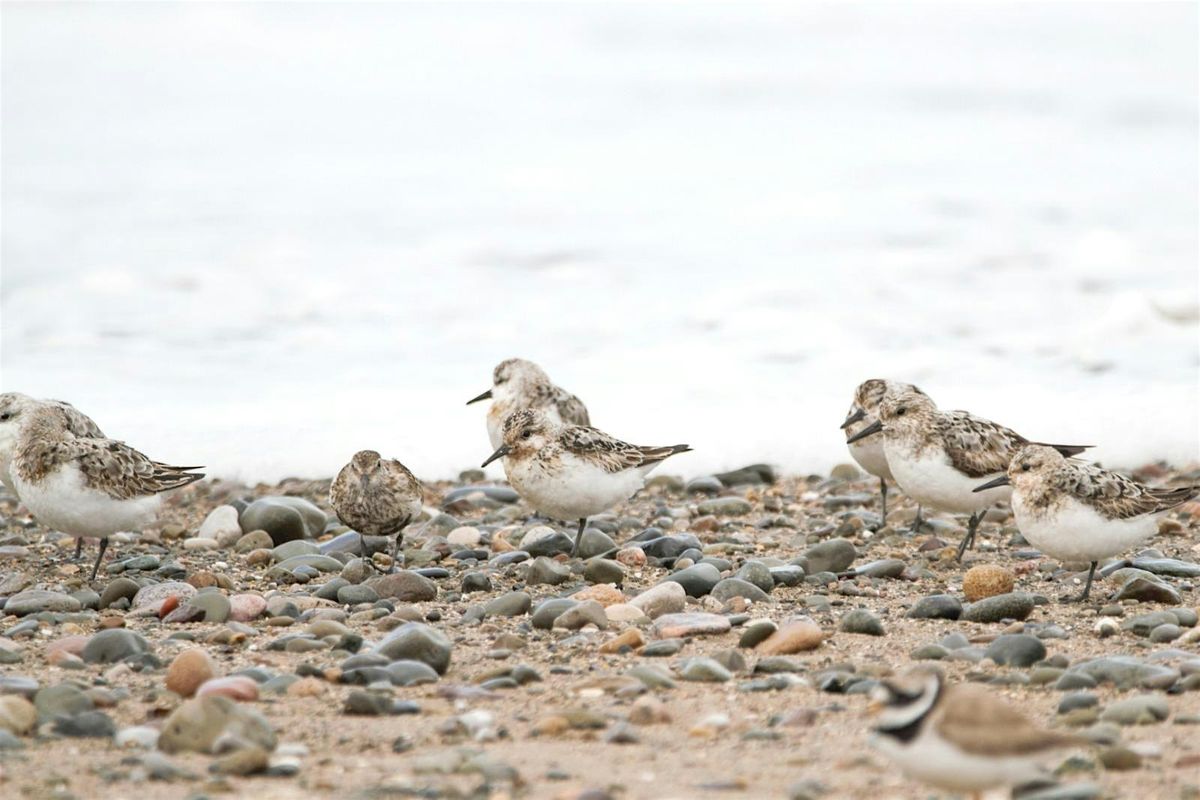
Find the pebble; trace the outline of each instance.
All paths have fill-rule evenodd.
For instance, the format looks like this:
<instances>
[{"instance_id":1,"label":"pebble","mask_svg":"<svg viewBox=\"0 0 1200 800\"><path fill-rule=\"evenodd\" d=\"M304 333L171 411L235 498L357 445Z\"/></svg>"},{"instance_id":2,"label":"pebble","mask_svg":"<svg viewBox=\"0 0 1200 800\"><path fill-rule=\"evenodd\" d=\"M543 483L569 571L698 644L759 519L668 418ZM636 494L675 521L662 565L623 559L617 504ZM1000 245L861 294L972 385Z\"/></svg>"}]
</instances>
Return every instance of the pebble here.
<instances>
[{"instance_id":1,"label":"pebble","mask_svg":"<svg viewBox=\"0 0 1200 800\"><path fill-rule=\"evenodd\" d=\"M391 631L373 651L392 660L412 660L424 663L441 675L445 673L450 664L452 645L444 633L423 623L409 622Z\"/></svg>"},{"instance_id":2,"label":"pebble","mask_svg":"<svg viewBox=\"0 0 1200 800\"><path fill-rule=\"evenodd\" d=\"M571 578L571 570L565 565L543 556L539 556L529 563L525 576L526 585L557 585L565 582Z\"/></svg>"},{"instance_id":3,"label":"pebble","mask_svg":"<svg viewBox=\"0 0 1200 800\"><path fill-rule=\"evenodd\" d=\"M484 605L484 617L512 617L526 614L531 608L531 598L529 594L521 591L513 591L492 599Z\"/></svg>"},{"instance_id":4,"label":"pebble","mask_svg":"<svg viewBox=\"0 0 1200 800\"><path fill-rule=\"evenodd\" d=\"M259 746L270 752L276 746L276 737L268 721L251 708L221 696L210 695L185 701L169 715L164 722L158 743L159 749L168 754L187 751L211 753L215 744L222 739Z\"/></svg>"},{"instance_id":5,"label":"pebble","mask_svg":"<svg viewBox=\"0 0 1200 800\"><path fill-rule=\"evenodd\" d=\"M437 584L431 579L410 570L401 570L396 572L371 578L364 584L375 592L379 598L391 599L407 603L424 602L436 599L438 592Z\"/></svg>"},{"instance_id":6,"label":"pebble","mask_svg":"<svg viewBox=\"0 0 1200 800\"><path fill-rule=\"evenodd\" d=\"M676 583L682 586L686 595L692 597L701 597L710 593L721 580L721 576L719 570L711 564L702 563L691 566L668 575L663 581Z\"/></svg>"},{"instance_id":7,"label":"pebble","mask_svg":"<svg viewBox=\"0 0 1200 800\"><path fill-rule=\"evenodd\" d=\"M191 697L201 685L216 675L215 666L207 652L201 649L189 649L177 655L172 661L168 668L165 683L166 689L184 697Z\"/></svg>"},{"instance_id":8,"label":"pebble","mask_svg":"<svg viewBox=\"0 0 1200 800\"><path fill-rule=\"evenodd\" d=\"M532 613L530 622L535 629L548 629L552 628L557 617L576 605L578 601L566 598L552 598L539 603Z\"/></svg>"},{"instance_id":9,"label":"pebble","mask_svg":"<svg viewBox=\"0 0 1200 800\"><path fill-rule=\"evenodd\" d=\"M990 643L984 653L984 657L990 659L999 665L1017 667L1028 667L1045 658L1047 651L1042 641L1035 636L1027 634L1006 634L998 637Z\"/></svg>"},{"instance_id":10,"label":"pebble","mask_svg":"<svg viewBox=\"0 0 1200 800\"><path fill-rule=\"evenodd\" d=\"M710 657L698 657L687 660L679 670L680 677L685 681L706 682L726 682L732 679L732 673L716 660Z\"/></svg>"},{"instance_id":11,"label":"pebble","mask_svg":"<svg viewBox=\"0 0 1200 800\"><path fill-rule=\"evenodd\" d=\"M269 751L261 747L253 745L239 748L215 760L209 767L209 771L215 774L224 775L246 776L266 772L270 761Z\"/></svg>"},{"instance_id":12,"label":"pebble","mask_svg":"<svg viewBox=\"0 0 1200 800\"><path fill-rule=\"evenodd\" d=\"M811 575L820 572L838 573L846 570L857 557L857 552L852 542L842 538L834 538L812 545L795 562L803 567L806 574Z\"/></svg>"},{"instance_id":13,"label":"pebble","mask_svg":"<svg viewBox=\"0 0 1200 800\"><path fill-rule=\"evenodd\" d=\"M625 571L621 564L615 561L604 558L591 558L585 563L584 572L584 579L588 582L594 584L602 584L623 585L625 578Z\"/></svg>"},{"instance_id":14,"label":"pebble","mask_svg":"<svg viewBox=\"0 0 1200 800\"><path fill-rule=\"evenodd\" d=\"M697 510L700 514L707 514L729 516L740 516L750 513L753 508L750 502L740 497L718 497L698 503Z\"/></svg>"},{"instance_id":15,"label":"pebble","mask_svg":"<svg viewBox=\"0 0 1200 800\"><path fill-rule=\"evenodd\" d=\"M778 630L778 626L771 620L767 619L749 620L743 627L741 636L739 640L739 647L750 649L755 647Z\"/></svg>"},{"instance_id":16,"label":"pebble","mask_svg":"<svg viewBox=\"0 0 1200 800\"><path fill-rule=\"evenodd\" d=\"M665 582L650 588L630 600L628 604L643 612L649 619L653 620L664 615L682 612L685 606L686 598L686 592L682 586L675 582Z\"/></svg>"},{"instance_id":17,"label":"pebble","mask_svg":"<svg viewBox=\"0 0 1200 800\"><path fill-rule=\"evenodd\" d=\"M1136 600L1149 603L1174 604L1180 603L1182 598L1179 592L1169 585L1157 580L1151 580L1140 577L1133 577L1124 583L1114 598L1118 602L1124 600Z\"/></svg>"},{"instance_id":18,"label":"pebble","mask_svg":"<svg viewBox=\"0 0 1200 800\"><path fill-rule=\"evenodd\" d=\"M129 657L151 652L151 645L144 637L132 631L121 628L115 628L99 631L90 637L81 654L83 661L90 664L106 664L120 662Z\"/></svg>"},{"instance_id":19,"label":"pebble","mask_svg":"<svg viewBox=\"0 0 1200 800\"><path fill-rule=\"evenodd\" d=\"M997 565L987 564L972 566L964 575L962 585L964 595L969 602L975 602L990 597L1011 593L1015 585L1015 576L1011 570Z\"/></svg>"},{"instance_id":20,"label":"pebble","mask_svg":"<svg viewBox=\"0 0 1200 800\"><path fill-rule=\"evenodd\" d=\"M657 618L654 624L655 635L659 638L684 638L694 636L717 635L730 631L731 625L728 618L717 614L697 612L664 615Z\"/></svg>"},{"instance_id":21,"label":"pebble","mask_svg":"<svg viewBox=\"0 0 1200 800\"><path fill-rule=\"evenodd\" d=\"M941 594L922 597L909 610L905 616L916 619L943 619L958 620L963 610L962 605L958 599L952 595Z\"/></svg>"},{"instance_id":22,"label":"pebble","mask_svg":"<svg viewBox=\"0 0 1200 800\"><path fill-rule=\"evenodd\" d=\"M569 630L578 630L590 624L600 629L605 629L608 623L604 607L596 601L591 600L577 603L557 616L552 627Z\"/></svg>"},{"instance_id":23,"label":"pebble","mask_svg":"<svg viewBox=\"0 0 1200 800\"><path fill-rule=\"evenodd\" d=\"M79 600L67 594L51 591L30 589L22 591L8 598L3 608L3 614L21 617L42 612L75 612L80 610L82 606Z\"/></svg>"},{"instance_id":24,"label":"pebble","mask_svg":"<svg viewBox=\"0 0 1200 800\"><path fill-rule=\"evenodd\" d=\"M28 734L33 730L38 718L38 708L28 700L23 697L15 695L0 695L0 729L17 736L23 736Z\"/></svg>"},{"instance_id":25,"label":"pebble","mask_svg":"<svg viewBox=\"0 0 1200 800\"><path fill-rule=\"evenodd\" d=\"M108 715L100 711L92 710L83 712L70 716L58 716L54 721L53 732L61 736L77 738L112 738L117 731L115 723Z\"/></svg>"},{"instance_id":26,"label":"pebble","mask_svg":"<svg viewBox=\"0 0 1200 800\"><path fill-rule=\"evenodd\" d=\"M990 596L966 606L961 617L964 621L987 623L999 622L1007 619L1024 620L1031 614L1035 605L1032 595L1018 592Z\"/></svg>"},{"instance_id":27,"label":"pebble","mask_svg":"<svg viewBox=\"0 0 1200 800\"><path fill-rule=\"evenodd\" d=\"M1166 699L1158 695L1140 695L1113 702L1101 712L1100 717L1102 721L1112 722L1123 726L1152 724L1166 720L1170 713L1169 705Z\"/></svg>"},{"instance_id":28,"label":"pebble","mask_svg":"<svg viewBox=\"0 0 1200 800\"><path fill-rule=\"evenodd\" d=\"M842 616L839 625L839 630L843 632L876 636L884 636L884 629L882 623L873 613L865 609L855 609Z\"/></svg>"},{"instance_id":29,"label":"pebble","mask_svg":"<svg viewBox=\"0 0 1200 800\"><path fill-rule=\"evenodd\" d=\"M248 677L235 675L207 680L196 691L196 697L218 696L241 702L252 702L258 699L259 688L256 682Z\"/></svg>"},{"instance_id":30,"label":"pebble","mask_svg":"<svg viewBox=\"0 0 1200 800\"><path fill-rule=\"evenodd\" d=\"M520 541L520 549L527 553L530 557L551 556L570 553L573 547L573 539L565 533L546 526L538 526L527 531Z\"/></svg>"},{"instance_id":31,"label":"pebble","mask_svg":"<svg viewBox=\"0 0 1200 800\"><path fill-rule=\"evenodd\" d=\"M174 598L181 603L192 597L197 592L196 588L184 582L178 581L169 581L158 584L153 584L142 587L135 596L132 602L132 607L135 612L141 610L149 611L157 615L168 600Z\"/></svg>"},{"instance_id":32,"label":"pebble","mask_svg":"<svg viewBox=\"0 0 1200 800\"><path fill-rule=\"evenodd\" d=\"M323 532L326 522L326 514L316 506L303 498L287 496L271 496L256 500L243 509L239 518L240 527L246 532L257 530L266 531L275 545L302 539L313 539Z\"/></svg>"},{"instance_id":33,"label":"pebble","mask_svg":"<svg viewBox=\"0 0 1200 800\"><path fill-rule=\"evenodd\" d=\"M806 618L790 620L783 624L779 629L757 645L754 651L766 655L786 655L811 650L819 647L825 637L824 633L816 623Z\"/></svg>"},{"instance_id":34,"label":"pebble","mask_svg":"<svg viewBox=\"0 0 1200 800\"><path fill-rule=\"evenodd\" d=\"M754 584L740 578L733 577L720 580L713 588L711 592L712 597L722 602L727 602L734 598L742 598L757 603L773 603L771 597L763 590Z\"/></svg>"},{"instance_id":35,"label":"pebble","mask_svg":"<svg viewBox=\"0 0 1200 800\"><path fill-rule=\"evenodd\" d=\"M216 541L221 547L227 547L234 543L241 537L243 532L238 520L238 510L232 506L226 505L220 505L211 510L201 524L195 537Z\"/></svg>"}]
</instances>

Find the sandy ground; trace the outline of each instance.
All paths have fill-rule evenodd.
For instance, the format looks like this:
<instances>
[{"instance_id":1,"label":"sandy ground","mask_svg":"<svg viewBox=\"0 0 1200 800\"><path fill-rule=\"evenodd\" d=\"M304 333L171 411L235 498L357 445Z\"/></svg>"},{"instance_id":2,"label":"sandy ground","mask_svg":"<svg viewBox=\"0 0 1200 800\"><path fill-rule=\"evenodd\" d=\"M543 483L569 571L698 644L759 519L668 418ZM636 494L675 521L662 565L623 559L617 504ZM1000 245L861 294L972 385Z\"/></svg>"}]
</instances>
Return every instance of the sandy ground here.
<instances>
[{"instance_id":1,"label":"sandy ground","mask_svg":"<svg viewBox=\"0 0 1200 800\"><path fill-rule=\"evenodd\" d=\"M364 717L344 715L341 706L353 687L329 682L320 697L265 696L253 705L272 723L284 743L302 743L309 751L294 777L214 777L206 771L213 758L195 753L171 757L196 777L169 782L139 780L140 751L119 751L106 739L26 738L23 750L0 752L0 795L33 798L343 797L706 798L786 798L796 785L808 780L825 788L824 797L926 798L939 795L901 775L867 745L871 727L863 696L823 693L810 685L769 692L738 692L748 673L722 684L679 682L675 689L658 690L671 721L634 727L636 743L606 743L604 729L537 735L538 722L565 708L590 708L614 725L626 717L635 698L618 692L628 668L648 662L668 670L683 657L737 649L739 632L691 639L677 656L601 655L596 649L620 629L577 632L529 630L529 617L491 618L471 627L460 622L468 607L515 588L526 588L536 601L581 585L523 587L515 569L493 573L493 592L452 599L463 569L443 561L450 570L437 600L416 604L421 613L441 612L437 626L455 641L451 668L438 684L395 689L395 696L420 703L419 715ZM860 562L895 556L932 574L915 580L857 578L829 586L776 587L771 602L748 611L778 621L807 612L831 635L818 649L793 656L809 679L837 664L878 676L910 666L909 651L956 631L983 643L1010 626L904 618L904 610L921 595L960 593L964 567L915 550L930 534L908 539L885 533L855 537ZM730 558L736 563L748 557L794 558L809 544L829 537L844 511L823 509L826 495L872 491L875 481L843 483L789 477L772 486L726 490L756 503L751 515L718 520L717 530L699 533L703 541L750 545ZM1122 729L1122 743L1149 747L1140 769L1107 772L1086 750L1084 768L1062 779L1094 781L1111 797L1186 798L1200 793L1200 726L1176 723L1180 715L1200 715L1200 691L1167 696L1172 716L1163 723ZM257 634L238 645L202 643L206 635L225 626L201 623L166 626L157 620L127 616L125 624L153 641L164 664L193 642L166 640L185 629L211 654L223 674L254 664L289 673L305 663L327 671L346 657L326 651L297 654L265 651L267 641L302 627L275 629L254 621ZM1076 661L1089 656L1123 654L1147 658L1171 649L1126 632L1101 640L1092 631L1101 602L1070 606L1056 601L1068 588L1037 569L1020 575L1017 589L1041 593L1055 601L1036 608L1027 623L1058 623L1069 637L1045 641L1050 654ZM0 562L4 572L26 571L39 587L70 590L80 585L79 568L67 560L71 543L26 522L8 502L9 531L27 539L30 556ZM291 482L278 488L201 484L175 497L163 519L195 529L210 509L228 497L301 493L326 508L320 483ZM45 663L45 645L69 633L92 633L98 626L86 623L43 626L35 637L22 639L23 662L1 668L4 674L32 675L44 686L72 679L98 682L108 666L68 671ZM314 586L276 586L230 550L187 554L175 540L162 542L190 572L205 570L229 575L237 591L309 593ZM129 695L107 711L121 728L162 721L164 670L126 674L114 685ZM448 688L468 686L498 666L527 663L541 674L543 681L466 700L446 698ZM1053 727L1061 693L1049 687L1006 686L994 688L1041 724ZM479 773L438 771L456 753L475 753L516 770L518 780L487 783ZM1006 549L1000 521L984 523L982 548L966 560L1025 569ZM1184 531L1148 542L1171 557L1200 561L1197 520L1183 516ZM652 505L693 508L702 498L655 488L631 502L625 513L648 520ZM883 638L835 632L842 612L860 607L872 610L886 626ZM474 708L493 713L497 738L479 742L451 729L454 717ZM942 663L953 681L1030 671L957 661ZM628 568L624 592L631 597L667 574L663 567ZM524 638L526 645L501 661L491 655L496 639L507 632ZM155 545L160 539L153 531L137 542L118 545L113 558L125 558ZM796 528L755 528L755 520L782 514L793 518ZM346 624L373 642L384 635L378 623L350 621ZM832 609L810 613L803 598L827 593ZM1139 693L1103 686L1094 690L1102 702ZM889 521L911 517L912 507L899 499ZM729 717L726 728L701 724L716 713ZM429 486L431 505L454 485ZM1197 606L1197 590L1184 587L1184 606ZM413 746L393 753L393 742L403 735ZM956 529L946 528L942 538L954 542ZM100 592L109 577L102 574L93 587ZM1099 583L1098 598L1114 588ZM1154 609L1134 606L1127 615ZM1196 657L1196 644L1181 647ZM743 650L751 668L756 656Z\"/></svg>"}]
</instances>

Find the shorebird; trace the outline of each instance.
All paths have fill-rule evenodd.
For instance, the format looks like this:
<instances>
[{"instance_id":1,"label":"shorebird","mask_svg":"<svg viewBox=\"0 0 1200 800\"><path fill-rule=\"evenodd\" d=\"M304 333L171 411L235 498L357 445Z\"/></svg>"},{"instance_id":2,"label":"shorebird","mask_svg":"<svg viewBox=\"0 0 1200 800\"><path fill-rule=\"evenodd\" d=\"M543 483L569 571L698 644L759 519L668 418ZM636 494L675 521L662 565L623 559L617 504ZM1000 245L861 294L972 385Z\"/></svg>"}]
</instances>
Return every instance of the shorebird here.
<instances>
[{"instance_id":1,"label":"shorebird","mask_svg":"<svg viewBox=\"0 0 1200 800\"><path fill-rule=\"evenodd\" d=\"M340 520L360 534L360 553L364 560L368 559L363 535L396 536L391 552L394 566L405 527L421 513L423 506L423 492L421 484L399 460L384 460L378 452L364 449L354 454L350 462L341 469L330 488L329 502Z\"/></svg>"},{"instance_id":2,"label":"shorebird","mask_svg":"<svg viewBox=\"0 0 1200 800\"><path fill-rule=\"evenodd\" d=\"M1008 428L964 411L941 411L927 395L914 391L905 391L884 398L879 407L879 419L849 439L850 444L881 432L887 462L898 485L905 493L921 504L953 512L970 513L967 532L957 548L958 561L974 542L976 531L984 511L995 503L1009 498L1011 491L1007 485L976 492L980 482L1004 474L1014 453L1030 441ZM1048 445L1069 457L1082 452L1088 446Z\"/></svg>"},{"instance_id":3,"label":"shorebird","mask_svg":"<svg viewBox=\"0 0 1200 800\"><path fill-rule=\"evenodd\" d=\"M1052 447L1034 444L1022 447L1013 457L1006 473L977 487L975 491L982 492L1003 486L1011 486L1011 504L1017 524L1024 538L1044 553L1062 561L1085 561L1090 563L1086 586L1077 601L1087 600L1099 560L1121 553L1155 534L1159 517L1200 493L1200 487L1156 488L1146 486L1124 475L1092 465L1069 460Z\"/></svg>"},{"instance_id":4,"label":"shorebird","mask_svg":"<svg viewBox=\"0 0 1200 800\"><path fill-rule=\"evenodd\" d=\"M481 466L501 458L510 484L529 503L539 512L560 520L579 520L571 555L576 555L589 516L603 511L629 498L643 487L646 475L668 457L692 450L685 444L660 447L647 447L628 444L592 427L560 424L542 410L525 409L510 415L504 425L503 442Z\"/></svg>"},{"instance_id":5,"label":"shorebird","mask_svg":"<svg viewBox=\"0 0 1200 800\"><path fill-rule=\"evenodd\" d=\"M92 419L67 402L49 399L38 399L16 392L0 393L0 481L13 495L17 493L10 471L11 463L14 455L20 425L24 415L35 409L43 407L56 407L64 414L69 432L84 438L104 438L103 432ZM76 538L75 561L81 557L83 538Z\"/></svg>"},{"instance_id":6,"label":"shorebird","mask_svg":"<svg viewBox=\"0 0 1200 800\"><path fill-rule=\"evenodd\" d=\"M1040 728L982 686L970 684L949 685L935 667L919 667L900 679L884 680L871 691L871 710L877 721L870 744L891 759L906 775L946 791L971 793L977 799L984 790L1027 784L1047 777L1038 762L1058 752L1088 744L1084 739Z\"/></svg>"},{"instance_id":7,"label":"shorebird","mask_svg":"<svg viewBox=\"0 0 1200 800\"><path fill-rule=\"evenodd\" d=\"M840 427L845 431L848 449L852 457L866 472L879 478L881 499L881 520L886 524L888 487L887 482L894 479L886 458L881 437L875 437L850 441L861 431L876 421L879 403L887 396L906 391L911 391L923 394L919 388L912 384L882 379L868 379L857 387L849 413ZM918 531L921 525L921 509L919 505L912 529Z\"/></svg>"},{"instance_id":8,"label":"shorebird","mask_svg":"<svg viewBox=\"0 0 1200 800\"><path fill-rule=\"evenodd\" d=\"M514 412L526 409L542 410L551 420L561 424L588 426L590 422L587 409L579 398L554 384L542 368L528 360L511 357L494 368L492 388L469 400L466 405L489 399L493 401L487 413L487 429L491 446L496 449L502 444L504 421Z\"/></svg>"},{"instance_id":9,"label":"shorebird","mask_svg":"<svg viewBox=\"0 0 1200 800\"><path fill-rule=\"evenodd\" d=\"M95 579L111 534L120 531L140 529L155 519L160 503L160 493L185 486L205 476L191 471L201 467L181 467L156 462L122 442L105 438L86 438L71 432L68 413L58 406L43 406L23 413L10 470L18 496L40 523L73 536L99 538L101 546L89 580Z\"/></svg>"}]
</instances>

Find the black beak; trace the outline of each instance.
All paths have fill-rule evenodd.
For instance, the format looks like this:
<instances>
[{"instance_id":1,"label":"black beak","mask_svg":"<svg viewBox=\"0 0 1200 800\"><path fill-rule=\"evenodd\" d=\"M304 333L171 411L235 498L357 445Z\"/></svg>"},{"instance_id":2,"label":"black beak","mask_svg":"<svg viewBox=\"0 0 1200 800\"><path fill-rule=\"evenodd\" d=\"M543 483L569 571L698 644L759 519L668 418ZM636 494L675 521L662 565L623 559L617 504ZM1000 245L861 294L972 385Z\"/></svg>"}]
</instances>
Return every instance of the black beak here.
<instances>
[{"instance_id":1,"label":"black beak","mask_svg":"<svg viewBox=\"0 0 1200 800\"><path fill-rule=\"evenodd\" d=\"M481 464L481 468L485 467L492 462L507 455L510 451L510 448L506 445L502 445L490 456Z\"/></svg>"},{"instance_id":2,"label":"black beak","mask_svg":"<svg viewBox=\"0 0 1200 800\"><path fill-rule=\"evenodd\" d=\"M844 429L866 417L866 413L863 409L859 408L849 415L841 425L840 428Z\"/></svg>"},{"instance_id":3,"label":"black beak","mask_svg":"<svg viewBox=\"0 0 1200 800\"><path fill-rule=\"evenodd\" d=\"M1002 475L994 479L973 489L973 492L979 492L994 488L1011 484L1010 478L1006 475Z\"/></svg>"},{"instance_id":4,"label":"black beak","mask_svg":"<svg viewBox=\"0 0 1200 800\"><path fill-rule=\"evenodd\" d=\"M492 392L490 389L486 391L466 402L466 404L469 405L474 403L492 398Z\"/></svg>"},{"instance_id":5,"label":"black beak","mask_svg":"<svg viewBox=\"0 0 1200 800\"><path fill-rule=\"evenodd\" d=\"M879 432L883 430L883 423L877 420L873 423L845 441L847 444L855 442Z\"/></svg>"}]
</instances>

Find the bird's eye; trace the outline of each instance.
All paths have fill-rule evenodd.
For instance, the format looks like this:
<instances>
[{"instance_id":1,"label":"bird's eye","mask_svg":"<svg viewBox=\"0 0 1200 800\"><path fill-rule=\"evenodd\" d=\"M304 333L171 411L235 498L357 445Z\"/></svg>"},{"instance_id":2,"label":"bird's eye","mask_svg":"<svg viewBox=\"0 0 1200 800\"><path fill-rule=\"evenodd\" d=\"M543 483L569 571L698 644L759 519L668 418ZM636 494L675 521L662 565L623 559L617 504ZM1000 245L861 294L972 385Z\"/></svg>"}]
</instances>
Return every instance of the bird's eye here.
<instances>
[{"instance_id":1,"label":"bird's eye","mask_svg":"<svg viewBox=\"0 0 1200 800\"><path fill-rule=\"evenodd\" d=\"M0 413L0 422L7 421L12 418L13 414L8 412L3 412L5 413Z\"/></svg>"},{"instance_id":2,"label":"bird's eye","mask_svg":"<svg viewBox=\"0 0 1200 800\"><path fill-rule=\"evenodd\" d=\"M895 412L897 416L902 416L906 414L906 407L898 407Z\"/></svg>"},{"instance_id":3,"label":"bird's eye","mask_svg":"<svg viewBox=\"0 0 1200 800\"><path fill-rule=\"evenodd\" d=\"M1032 466L1028 463L1022 463L1021 466L1021 470L1026 472L1030 471L1031 467Z\"/></svg>"},{"instance_id":4,"label":"bird's eye","mask_svg":"<svg viewBox=\"0 0 1200 800\"><path fill-rule=\"evenodd\" d=\"M526 429L522 434L522 439L530 439L534 431Z\"/></svg>"}]
</instances>

